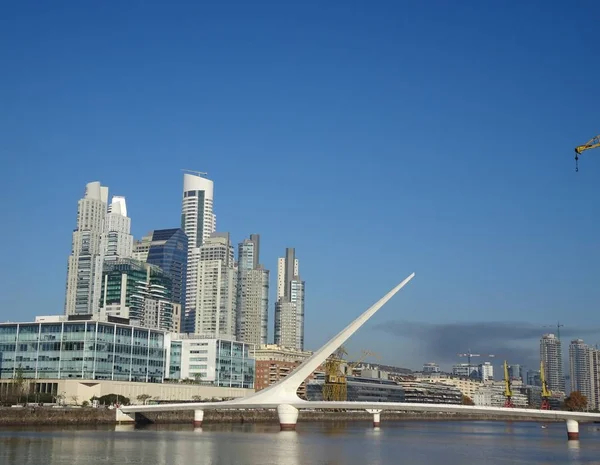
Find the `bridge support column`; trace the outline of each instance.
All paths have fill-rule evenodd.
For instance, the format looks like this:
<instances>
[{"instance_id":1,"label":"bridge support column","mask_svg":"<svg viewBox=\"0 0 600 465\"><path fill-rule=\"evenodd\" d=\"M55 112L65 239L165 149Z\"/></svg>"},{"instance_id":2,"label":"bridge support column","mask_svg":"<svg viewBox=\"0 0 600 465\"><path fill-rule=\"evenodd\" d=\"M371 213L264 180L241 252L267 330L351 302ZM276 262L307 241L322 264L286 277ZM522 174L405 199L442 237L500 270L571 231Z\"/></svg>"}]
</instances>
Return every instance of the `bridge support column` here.
<instances>
[{"instance_id":1,"label":"bridge support column","mask_svg":"<svg viewBox=\"0 0 600 465\"><path fill-rule=\"evenodd\" d=\"M204 410L194 410L194 418L193 425L196 427L201 427L202 425L204 413Z\"/></svg>"},{"instance_id":2,"label":"bridge support column","mask_svg":"<svg viewBox=\"0 0 600 465\"><path fill-rule=\"evenodd\" d=\"M135 423L136 421L136 415L137 414L133 413L132 414L123 412L120 408L116 408L116 421L118 424L129 423Z\"/></svg>"},{"instance_id":3,"label":"bridge support column","mask_svg":"<svg viewBox=\"0 0 600 465\"><path fill-rule=\"evenodd\" d=\"M380 426L380 415L382 411L381 409L367 409L366 411L369 413L373 414L373 427L376 428Z\"/></svg>"},{"instance_id":4,"label":"bridge support column","mask_svg":"<svg viewBox=\"0 0 600 465\"><path fill-rule=\"evenodd\" d=\"M281 431L293 431L296 429L296 425L298 416L298 409L290 405L286 404L278 405L277 410L280 426Z\"/></svg>"},{"instance_id":5,"label":"bridge support column","mask_svg":"<svg viewBox=\"0 0 600 465\"><path fill-rule=\"evenodd\" d=\"M566 421L568 440L578 440L579 438L579 424L576 420L568 419Z\"/></svg>"}]
</instances>

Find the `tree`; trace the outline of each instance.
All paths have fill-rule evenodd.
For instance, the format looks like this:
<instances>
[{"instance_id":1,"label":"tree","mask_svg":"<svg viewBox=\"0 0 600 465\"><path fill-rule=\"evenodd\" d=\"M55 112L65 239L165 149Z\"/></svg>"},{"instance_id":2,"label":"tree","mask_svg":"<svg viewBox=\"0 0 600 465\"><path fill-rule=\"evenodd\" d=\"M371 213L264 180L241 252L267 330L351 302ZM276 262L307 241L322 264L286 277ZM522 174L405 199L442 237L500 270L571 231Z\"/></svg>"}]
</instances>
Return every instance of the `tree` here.
<instances>
[{"instance_id":1,"label":"tree","mask_svg":"<svg viewBox=\"0 0 600 465\"><path fill-rule=\"evenodd\" d=\"M13 382L15 393L17 397L17 402L19 403L21 402L21 398L23 394L24 388L24 382L23 369L20 363L15 371L13 378Z\"/></svg>"},{"instance_id":2,"label":"tree","mask_svg":"<svg viewBox=\"0 0 600 465\"><path fill-rule=\"evenodd\" d=\"M195 401L198 402L202 401L202 397L199 395L193 395L191 399Z\"/></svg>"},{"instance_id":3,"label":"tree","mask_svg":"<svg viewBox=\"0 0 600 465\"><path fill-rule=\"evenodd\" d=\"M578 391L573 391L570 396L566 398L564 402L564 406L567 410L572 411L583 411L587 410L588 400L586 396L582 394Z\"/></svg>"},{"instance_id":4,"label":"tree","mask_svg":"<svg viewBox=\"0 0 600 465\"><path fill-rule=\"evenodd\" d=\"M85 408L89 406L89 402L84 400L81 405L84 409Z\"/></svg>"},{"instance_id":5,"label":"tree","mask_svg":"<svg viewBox=\"0 0 600 465\"><path fill-rule=\"evenodd\" d=\"M141 394L137 396L136 399L144 405L146 405L147 400L153 397L147 394Z\"/></svg>"},{"instance_id":6,"label":"tree","mask_svg":"<svg viewBox=\"0 0 600 465\"><path fill-rule=\"evenodd\" d=\"M116 404L125 405L130 405L130 399L124 396L115 394L108 394L98 398L99 404L104 405L112 405Z\"/></svg>"},{"instance_id":7,"label":"tree","mask_svg":"<svg viewBox=\"0 0 600 465\"><path fill-rule=\"evenodd\" d=\"M469 397L465 395L462 395L462 404L465 405L469 405L473 406L474 404L473 400Z\"/></svg>"},{"instance_id":8,"label":"tree","mask_svg":"<svg viewBox=\"0 0 600 465\"><path fill-rule=\"evenodd\" d=\"M72 397L71 395L71 399L75 405L78 405L78 397L77 395L73 395Z\"/></svg>"}]
</instances>

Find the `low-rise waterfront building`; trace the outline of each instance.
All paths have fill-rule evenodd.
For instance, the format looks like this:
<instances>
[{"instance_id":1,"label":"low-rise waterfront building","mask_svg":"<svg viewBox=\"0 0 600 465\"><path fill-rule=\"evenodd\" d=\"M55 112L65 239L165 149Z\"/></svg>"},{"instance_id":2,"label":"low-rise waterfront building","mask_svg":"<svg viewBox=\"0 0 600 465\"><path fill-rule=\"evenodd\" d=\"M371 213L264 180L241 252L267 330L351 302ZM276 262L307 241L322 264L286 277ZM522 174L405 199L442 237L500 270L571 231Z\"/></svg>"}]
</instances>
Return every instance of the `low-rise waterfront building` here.
<instances>
[{"instance_id":1,"label":"low-rise waterfront building","mask_svg":"<svg viewBox=\"0 0 600 465\"><path fill-rule=\"evenodd\" d=\"M347 401L374 402L405 402L405 397L404 389L396 382L387 379L363 377L349 376L346 379L347 395ZM310 401L323 401L324 375L318 374L315 379L309 381L306 386L307 398Z\"/></svg>"},{"instance_id":2,"label":"low-rise waterfront building","mask_svg":"<svg viewBox=\"0 0 600 465\"><path fill-rule=\"evenodd\" d=\"M435 403L458 404L462 404L462 393L457 387L435 382L426 382L410 380L411 381L400 381L399 385L403 388L405 397L405 402L418 403Z\"/></svg>"}]
</instances>

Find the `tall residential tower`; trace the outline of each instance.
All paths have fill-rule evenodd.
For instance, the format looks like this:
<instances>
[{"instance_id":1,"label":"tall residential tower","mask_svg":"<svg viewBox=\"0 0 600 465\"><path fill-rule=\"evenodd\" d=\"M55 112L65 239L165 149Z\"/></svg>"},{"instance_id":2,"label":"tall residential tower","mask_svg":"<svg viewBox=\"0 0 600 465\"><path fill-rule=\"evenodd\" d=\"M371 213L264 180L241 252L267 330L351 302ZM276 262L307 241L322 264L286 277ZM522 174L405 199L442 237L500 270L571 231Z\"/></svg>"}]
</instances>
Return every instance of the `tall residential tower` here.
<instances>
[{"instance_id":1,"label":"tall residential tower","mask_svg":"<svg viewBox=\"0 0 600 465\"><path fill-rule=\"evenodd\" d=\"M213 211L213 181L203 177L201 173L189 172L184 174L181 226L188 239L185 314L185 327L187 332L194 332L195 315L198 290L197 285L198 275L199 248L205 242L216 229L216 217Z\"/></svg>"},{"instance_id":2,"label":"tall residential tower","mask_svg":"<svg viewBox=\"0 0 600 465\"><path fill-rule=\"evenodd\" d=\"M238 275L236 336L239 341L255 344L256 347L267 343L268 323L268 307L269 273L259 262L260 238L258 234L253 234L238 245Z\"/></svg>"},{"instance_id":3,"label":"tall residential tower","mask_svg":"<svg viewBox=\"0 0 600 465\"><path fill-rule=\"evenodd\" d=\"M194 329L195 334L218 338L231 338L235 337L237 285L237 271L235 267L234 252L228 233L213 233L198 249L194 288L195 292L195 300L193 305Z\"/></svg>"},{"instance_id":4,"label":"tall residential tower","mask_svg":"<svg viewBox=\"0 0 600 465\"><path fill-rule=\"evenodd\" d=\"M286 257L278 259L277 297L277 301L275 305L275 327L274 342L278 345L299 350L304 350L304 296L305 282L301 280L299 273L299 261L295 257L295 248L286 248Z\"/></svg>"},{"instance_id":5,"label":"tall residential tower","mask_svg":"<svg viewBox=\"0 0 600 465\"><path fill-rule=\"evenodd\" d=\"M563 371L561 341L553 334L544 334L540 341L540 359L544 362L545 376L548 387L551 391L556 391L565 392L565 381Z\"/></svg>"},{"instance_id":6,"label":"tall residential tower","mask_svg":"<svg viewBox=\"0 0 600 465\"><path fill-rule=\"evenodd\" d=\"M73 233L72 240L72 250L68 260L68 266L65 305L65 311L66 315L96 313L98 309L102 264L102 251L101 242L107 210L108 194L108 187L103 186L98 182L91 182L86 185L84 197L78 203L77 226Z\"/></svg>"}]
</instances>

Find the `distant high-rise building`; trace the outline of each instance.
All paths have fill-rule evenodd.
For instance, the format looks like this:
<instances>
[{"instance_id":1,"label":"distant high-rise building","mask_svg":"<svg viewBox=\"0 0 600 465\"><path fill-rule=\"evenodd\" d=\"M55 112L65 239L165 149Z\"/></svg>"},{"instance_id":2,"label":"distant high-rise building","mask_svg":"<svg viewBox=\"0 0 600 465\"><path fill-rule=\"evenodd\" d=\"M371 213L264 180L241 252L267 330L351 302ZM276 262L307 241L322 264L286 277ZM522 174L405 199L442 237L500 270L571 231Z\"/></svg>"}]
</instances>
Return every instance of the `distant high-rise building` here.
<instances>
[{"instance_id":1,"label":"distant high-rise building","mask_svg":"<svg viewBox=\"0 0 600 465\"><path fill-rule=\"evenodd\" d=\"M267 343L268 323L268 307L269 271L264 269L259 263L259 257L260 239L258 234L253 234L238 245L238 269L236 327L236 335L238 340L258 346Z\"/></svg>"},{"instance_id":2,"label":"distant high-rise building","mask_svg":"<svg viewBox=\"0 0 600 465\"><path fill-rule=\"evenodd\" d=\"M540 359L544 362L545 376L548 388L552 391L556 391L565 392L565 383L563 370L561 341L553 334L544 334L540 341Z\"/></svg>"},{"instance_id":3,"label":"distant high-rise building","mask_svg":"<svg viewBox=\"0 0 600 465\"><path fill-rule=\"evenodd\" d=\"M200 173L190 172L184 174L181 222L181 228L186 234L188 241L188 247L185 308L185 327L191 332L195 331L193 326L196 320L195 316L198 293L197 283L198 279L197 273L198 269L199 249L216 229L216 216L213 211L213 181L203 177Z\"/></svg>"},{"instance_id":4,"label":"distant high-rise building","mask_svg":"<svg viewBox=\"0 0 600 465\"><path fill-rule=\"evenodd\" d=\"M77 226L73 233L71 254L68 261L67 283L66 288L65 313L69 315L80 314L91 314L97 312L99 303L99 285L101 278L97 271L102 269L102 251L101 242L107 210L108 194L108 187L103 186L98 182L91 182L86 185L84 197L78 203Z\"/></svg>"},{"instance_id":5,"label":"distant high-rise building","mask_svg":"<svg viewBox=\"0 0 600 465\"><path fill-rule=\"evenodd\" d=\"M125 258L132 258L133 238L130 231L131 229L131 221L127 214L126 199L121 196L113 196L111 203L108 208L104 223L104 230L102 236L102 252L105 260L111 260L118 257Z\"/></svg>"},{"instance_id":6,"label":"distant high-rise building","mask_svg":"<svg viewBox=\"0 0 600 465\"><path fill-rule=\"evenodd\" d=\"M184 307L185 298L187 260L188 244L187 237L181 228L154 230L139 242L141 248L147 246L143 241L148 237L150 237L145 259L146 262L160 267L171 279L172 283L172 301Z\"/></svg>"},{"instance_id":7,"label":"distant high-rise building","mask_svg":"<svg viewBox=\"0 0 600 465\"><path fill-rule=\"evenodd\" d=\"M569 348L570 380L570 388L571 392L578 391L588 399L588 406L591 410L596 408L595 394L597 381L594 375L594 363L595 359L594 355L595 349L589 346L581 339L576 339L571 341Z\"/></svg>"},{"instance_id":8,"label":"distant high-rise building","mask_svg":"<svg viewBox=\"0 0 600 465\"><path fill-rule=\"evenodd\" d=\"M517 380L524 381L523 378L523 371L521 365L517 364L513 364L508 366L508 370L509 374L511 380Z\"/></svg>"},{"instance_id":9,"label":"distant high-rise building","mask_svg":"<svg viewBox=\"0 0 600 465\"><path fill-rule=\"evenodd\" d=\"M234 251L228 233L212 233L197 250L196 269L195 295L196 299L193 305L194 327L195 334L219 338L235 338L237 283L237 272L234 259Z\"/></svg>"},{"instance_id":10,"label":"distant high-rise building","mask_svg":"<svg viewBox=\"0 0 600 465\"><path fill-rule=\"evenodd\" d=\"M146 262L152 240L153 230L150 233L143 237L139 240L134 240L132 257L137 260ZM187 249L186 252L187 255Z\"/></svg>"},{"instance_id":11,"label":"distant high-rise building","mask_svg":"<svg viewBox=\"0 0 600 465\"><path fill-rule=\"evenodd\" d=\"M478 366L478 371L479 379L482 381L486 381L493 380L494 378L494 374L493 365L489 362L484 362Z\"/></svg>"},{"instance_id":12,"label":"distant high-rise building","mask_svg":"<svg viewBox=\"0 0 600 465\"><path fill-rule=\"evenodd\" d=\"M171 279L163 270L156 266L130 258L119 258L105 262L102 280L102 296L100 308L100 313L129 319L143 327L178 332L180 328L180 305L172 301L172 284Z\"/></svg>"},{"instance_id":13,"label":"distant high-rise building","mask_svg":"<svg viewBox=\"0 0 600 465\"><path fill-rule=\"evenodd\" d=\"M538 370L528 370L527 373L527 385L541 387L541 382L540 371Z\"/></svg>"},{"instance_id":14,"label":"distant high-rise building","mask_svg":"<svg viewBox=\"0 0 600 465\"><path fill-rule=\"evenodd\" d=\"M299 350L304 350L304 298L305 282L301 280L299 273L299 263L295 256L295 248L286 248L286 257L278 259L278 274L277 301L275 307L275 331L274 338L275 344L285 347L292 348Z\"/></svg>"}]
</instances>

